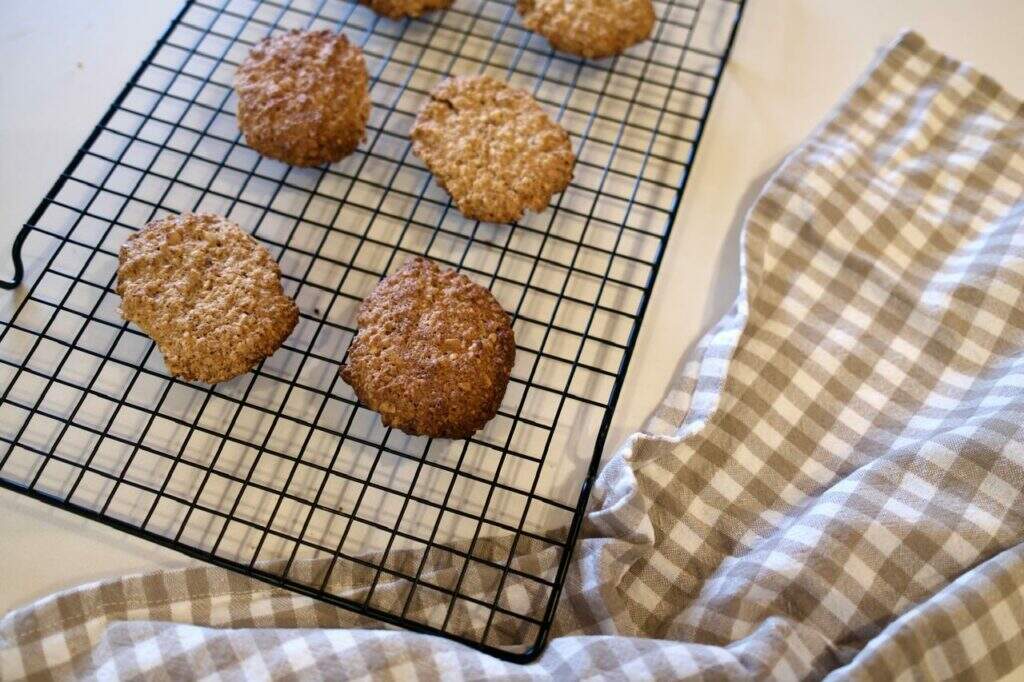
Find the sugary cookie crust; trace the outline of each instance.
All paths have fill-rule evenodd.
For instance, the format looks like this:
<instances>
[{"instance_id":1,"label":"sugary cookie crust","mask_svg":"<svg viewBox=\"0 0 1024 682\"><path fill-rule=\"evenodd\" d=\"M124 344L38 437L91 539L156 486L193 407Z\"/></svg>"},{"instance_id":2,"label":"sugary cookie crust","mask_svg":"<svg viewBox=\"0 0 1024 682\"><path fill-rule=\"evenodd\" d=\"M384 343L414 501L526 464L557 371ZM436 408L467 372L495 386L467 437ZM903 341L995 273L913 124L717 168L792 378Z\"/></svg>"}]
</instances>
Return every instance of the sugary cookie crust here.
<instances>
[{"instance_id":1,"label":"sugary cookie crust","mask_svg":"<svg viewBox=\"0 0 1024 682\"><path fill-rule=\"evenodd\" d=\"M446 8L452 5L455 0L360 0L361 3L369 7L379 15L392 19L398 19L404 17L418 17L426 12Z\"/></svg>"},{"instance_id":2,"label":"sugary cookie crust","mask_svg":"<svg viewBox=\"0 0 1024 682\"><path fill-rule=\"evenodd\" d=\"M355 150L364 137L371 106L368 91L368 77L362 51L343 36L327 31L305 32L295 30L262 40L254 47L236 71L235 87L238 97L238 122L248 145L266 156L297 166L314 166L339 160Z\"/></svg>"},{"instance_id":3,"label":"sugary cookie crust","mask_svg":"<svg viewBox=\"0 0 1024 682\"><path fill-rule=\"evenodd\" d=\"M468 218L501 223L517 221L527 208L540 213L547 207L553 194L560 192L570 183L575 161L568 134L548 116L530 94L487 76L461 76L445 80L432 91L430 99L419 112L411 133L414 154L421 158L444 189L449 192L460 212Z\"/></svg>"},{"instance_id":4,"label":"sugary cookie crust","mask_svg":"<svg viewBox=\"0 0 1024 682\"><path fill-rule=\"evenodd\" d=\"M185 214L152 221L142 230L130 236L120 249L116 291L122 298L120 310L123 318L136 324L156 342L170 374L188 380L217 383L246 372L277 349L293 330L299 317L295 303L282 292L279 267L266 249L233 222L212 214Z\"/></svg>"},{"instance_id":5,"label":"sugary cookie crust","mask_svg":"<svg viewBox=\"0 0 1024 682\"><path fill-rule=\"evenodd\" d=\"M652 0L517 0L517 10L522 17L525 27L545 37L555 49L587 58L599 58L619 54L629 47L650 37L656 19Z\"/></svg>"},{"instance_id":6,"label":"sugary cookie crust","mask_svg":"<svg viewBox=\"0 0 1024 682\"><path fill-rule=\"evenodd\" d=\"M341 374L363 403L380 414L384 424L414 435L466 439L495 416L502 400L514 361L515 343L510 319L487 289L452 270L443 270L429 260L417 257L383 280L361 304L357 317L359 332L351 344Z\"/></svg>"}]
</instances>

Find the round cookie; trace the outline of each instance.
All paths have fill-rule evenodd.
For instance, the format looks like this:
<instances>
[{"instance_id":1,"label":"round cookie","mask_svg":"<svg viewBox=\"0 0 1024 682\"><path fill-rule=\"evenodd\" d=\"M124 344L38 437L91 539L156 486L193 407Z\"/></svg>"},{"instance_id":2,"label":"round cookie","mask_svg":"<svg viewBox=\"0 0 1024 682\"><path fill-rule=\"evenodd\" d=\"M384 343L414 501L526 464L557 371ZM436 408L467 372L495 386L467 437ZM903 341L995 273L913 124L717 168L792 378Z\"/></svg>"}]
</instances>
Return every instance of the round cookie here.
<instances>
[{"instance_id":1,"label":"round cookie","mask_svg":"<svg viewBox=\"0 0 1024 682\"><path fill-rule=\"evenodd\" d=\"M399 19L403 17L418 17L429 11L448 8L455 0L360 0L361 3L369 7L377 14L392 19Z\"/></svg>"},{"instance_id":2,"label":"round cookie","mask_svg":"<svg viewBox=\"0 0 1024 682\"><path fill-rule=\"evenodd\" d=\"M452 438L468 438L496 414L502 400L514 361L515 343L510 319L487 289L452 270L444 270L425 258L416 257L408 261L402 268L382 280L360 305L357 317L359 331L349 347L347 361L340 373L363 403L380 414L383 423L412 435Z\"/></svg>"},{"instance_id":3,"label":"round cookie","mask_svg":"<svg viewBox=\"0 0 1024 682\"><path fill-rule=\"evenodd\" d=\"M656 19L652 0L517 0L517 10L522 17L525 27L545 37L555 49L587 58L599 58L619 54L629 47L650 37Z\"/></svg>"},{"instance_id":4,"label":"round cookie","mask_svg":"<svg viewBox=\"0 0 1024 682\"><path fill-rule=\"evenodd\" d=\"M291 31L261 40L236 70L235 87L238 98L237 116L239 125L249 146L266 156L297 166L314 166L339 160L355 150L364 137L371 106L368 91L368 77L362 51L343 36L325 30L313 32Z\"/></svg>"},{"instance_id":5,"label":"round cookie","mask_svg":"<svg viewBox=\"0 0 1024 682\"><path fill-rule=\"evenodd\" d=\"M298 321L296 304L282 292L279 267L265 247L232 222L212 214L169 215L153 222L128 238L120 248L116 290L122 299L120 311L124 318L136 324L157 343L170 374L187 380L216 383L246 372L271 354L286 340Z\"/></svg>"},{"instance_id":6,"label":"round cookie","mask_svg":"<svg viewBox=\"0 0 1024 682\"><path fill-rule=\"evenodd\" d=\"M568 134L549 117L530 94L487 76L451 77L438 85L418 114L411 132L412 150L428 167L441 187L447 191L462 214L468 218L507 224L519 219L527 208L540 213L547 207L553 194L560 192L570 183L575 161Z\"/></svg>"}]
</instances>

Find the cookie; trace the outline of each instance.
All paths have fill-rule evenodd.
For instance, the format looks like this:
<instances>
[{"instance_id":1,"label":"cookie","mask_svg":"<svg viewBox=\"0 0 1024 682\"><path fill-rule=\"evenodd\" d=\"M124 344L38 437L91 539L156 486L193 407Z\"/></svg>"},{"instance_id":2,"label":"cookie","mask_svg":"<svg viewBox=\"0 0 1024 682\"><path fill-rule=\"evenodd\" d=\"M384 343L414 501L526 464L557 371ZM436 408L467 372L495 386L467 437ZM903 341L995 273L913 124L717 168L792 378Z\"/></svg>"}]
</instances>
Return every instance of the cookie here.
<instances>
[{"instance_id":1,"label":"cookie","mask_svg":"<svg viewBox=\"0 0 1024 682\"><path fill-rule=\"evenodd\" d=\"M187 380L215 383L243 374L276 350L293 330L299 317L295 303L283 293L279 267L266 249L234 223L213 214L172 215L150 222L145 228L129 237L120 248L116 290L121 299L120 311L124 319L135 323L156 342L170 374Z\"/></svg>"},{"instance_id":2,"label":"cookie","mask_svg":"<svg viewBox=\"0 0 1024 682\"><path fill-rule=\"evenodd\" d=\"M418 17L429 11L446 8L452 5L455 0L360 0L361 3L369 7L377 14L392 19L398 19L404 17Z\"/></svg>"},{"instance_id":3,"label":"cookie","mask_svg":"<svg viewBox=\"0 0 1024 682\"><path fill-rule=\"evenodd\" d=\"M515 343L510 319L487 289L452 270L443 270L431 261L418 257L409 260L402 268L382 280L361 304L357 316L358 333L352 342L341 375L364 404L380 414L383 423L412 435L452 438L468 438L496 414L502 400L514 361Z\"/></svg>"},{"instance_id":4,"label":"cookie","mask_svg":"<svg viewBox=\"0 0 1024 682\"><path fill-rule=\"evenodd\" d=\"M238 98L237 119L248 145L262 154L295 166L312 166L338 161L353 151L364 138L371 107L368 91L368 77L362 51L343 36L325 30L310 32L294 30L261 40L236 70L235 87Z\"/></svg>"},{"instance_id":5,"label":"cookie","mask_svg":"<svg viewBox=\"0 0 1024 682\"><path fill-rule=\"evenodd\" d=\"M652 0L517 0L517 10L522 17L525 27L545 37L554 49L588 58L599 58L619 54L632 45L649 39L656 19Z\"/></svg>"},{"instance_id":6,"label":"cookie","mask_svg":"<svg viewBox=\"0 0 1024 682\"><path fill-rule=\"evenodd\" d=\"M432 91L428 101L419 112L411 132L412 150L428 167L441 187L449 193L460 212L468 218L497 223L508 223L519 219L527 208L540 213L547 207L553 194L560 192L570 183L575 161L568 134L549 117L530 94L487 76L461 76L445 80Z\"/></svg>"}]
</instances>

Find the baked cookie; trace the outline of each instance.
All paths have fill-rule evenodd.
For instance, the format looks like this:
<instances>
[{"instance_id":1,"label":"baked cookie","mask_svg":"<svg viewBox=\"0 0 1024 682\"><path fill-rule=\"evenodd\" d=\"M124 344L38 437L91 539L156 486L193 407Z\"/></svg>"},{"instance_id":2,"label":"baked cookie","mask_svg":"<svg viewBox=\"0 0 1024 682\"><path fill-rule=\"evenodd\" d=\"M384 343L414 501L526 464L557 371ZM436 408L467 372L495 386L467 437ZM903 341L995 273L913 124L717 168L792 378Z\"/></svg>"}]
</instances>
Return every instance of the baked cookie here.
<instances>
[{"instance_id":1,"label":"baked cookie","mask_svg":"<svg viewBox=\"0 0 1024 682\"><path fill-rule=\"evenodd\" d=\"M525 27L545 37L555 49L587 58L599 58L619 54L629 47L649 38L655 22L655 13L651 0L517 0L517 10L522 17Z\"/></svg>"},{"instance_id":2,"label":"baked cookie","mask_svg":"<svg viewBox=\"0 0 1024 682\"><path fill-rule=\"evenodd\" d=\"M235 87L238 98L237 116L239 125L249 146L266 156L297 166L312 166L338 161L353 151L364 138L371 105L368 93L368 77L362 51L343 36L325 30L310 32L291 31L261 40L236 70Z\"/></svg>"},{"instance_id":3,"label":"baked cookie","mask_svg":"<svg viewBox=\"0 0 1024 682\"><path fill-rule=\"evenodd\" d=\"M360 0L361 3L369 7L377 14L392 19L399 19L403 17L418 17L429 11L446 8L452 5L455 0Z\"/></svg>"},{"instance_id":4,"label":"baked cookie","mask_svg":"<svg viewBox=\"0 0 1024 682\"><path fill-rule=\"evenodd\" d=\"M380 282L361 304L357 316L358 332L350 346L341 375L365 405L380 413L383 423L412 435L452 438L468 438L495 415L501 403L514 361L515 343L510 319L487 289L452 270L444 270L425 258L415 257Z\"/></svg>"},{"instance_id":5,"label":"baked cookie","mask_svg":"<svg viewBox=\"0 0 1024 682\"><path fill-rule=\"evenodd\" d=\"M123 318L136 324L157 343L170 374L188 380L214 384L247 372L261 360L271 355L285 340L297 324L298 311L294 302L283 293L279 267L265 247L235 224L211 213L172 215L150 222L144 229L130 236L120 248L116 290L122 300L120 310Z\"/></svg>"},{"instance_id":6,"label":"baked cookie","mask_svg":"<svg viewBox=\"0 0 1024 682\"><path fill-rule=\"evenodd\" d=\"M553 194L560 192L570 183L575 161L568 134L549 117L530 94L487 76L450 77L434 88L427 103L420 109L411 132L412 150L428 167L441 187L447 191L462 214L468 218L500 223L518 221L526 208L539 212L547 207Z\"/></svg>"}]
</instances>

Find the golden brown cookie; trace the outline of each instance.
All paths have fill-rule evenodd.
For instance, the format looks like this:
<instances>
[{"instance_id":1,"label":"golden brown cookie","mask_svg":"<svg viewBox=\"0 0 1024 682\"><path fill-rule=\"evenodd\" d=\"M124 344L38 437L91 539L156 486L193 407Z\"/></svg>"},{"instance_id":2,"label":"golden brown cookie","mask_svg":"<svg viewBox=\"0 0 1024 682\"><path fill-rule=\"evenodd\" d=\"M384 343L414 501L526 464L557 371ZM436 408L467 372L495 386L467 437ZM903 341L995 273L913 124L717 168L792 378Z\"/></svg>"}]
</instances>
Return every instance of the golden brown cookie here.
<instances>
[{"instance_id":1,"label":"golden brown cookie","mask_svg":"<svg viewBox=\"0 0 1024 682\"><path fill-rule=\"evenodd\" d=\"M522 17L525 27L545 37L555 49L588 58L598 58L619 54L629 47L649 38L656 19L652 0L517 0L517 10Z\"/></svg>"},{"instance_id":2,"label":"golden brown cookie","mask_svg":"<svg viewBox=\"0 0 1024 682\"><path fill-rule=\"evenodd\" d=\"M411 132L413 152L424 161L441 187L448 191L460 212L468 218L501 223L517 221L526 208L539 212L547 208L552 195L565 189L571 180L575 160L567 133L549 117L530 94L487 76L462 76L448 79L438 85L418 114Z\"/></svg>"},{"instance_id":3,"label":"golden brown cookie","mask_svg":"<svg viewBox=\"0 0 1024 682\"><path fill-rule=\"evenodd\" d=\"M298 321L296 304L282 292L279 267L265 247L235 224L222 217L210 214L169 215L149 223L144 229L130 236L120 248L116 290L122 299L120 310L125 319L135 323L157 343L170 374L188 380L217 383L247 372L261 360L271 355L286 339Z\"/></svg>"},{"instance_id":4,"label":"golden brown cookie","mask_svg":"<svg viewBox=\"0 0 1024 682\"><path fill-rule=\"evenodd\" d=\"M404 17L418 17L426 12L449 7L455 0L360 0L361 3L369 7L379 15L392 19L398 19Z\"/></svg>"},{"instance_id":5,"label":"golden brown cookie","mask_svg":"<svg viewBox=\"0 0 1024 682\"><path fill-rule=\"evenodd\" d=\"M510 319L487 289L452 270L444 270L425 258L415 257L380 282L360 306L357 317L359 331L349 347L347 361L340 374L364 404L381 414L382 422L412 435L467 439L495 415L501 403L514 361L515 343Z\"/></svg>"},{"instance_id":6,"label":"golden brown cookie","mask_svg":"<svg viewBox=\"0 0 1024 682\"><path fill-rule=\"evenodd\" d=\"M261 40L237 69L235 83L238 100L238 122L248 145L266 156L297 166L314 166L339 160L355 150L364 137L371 106L368 91L368 77L362 51L343 36L325 30L310 32L291 31Z\"/></svg>"}]
</instances>

